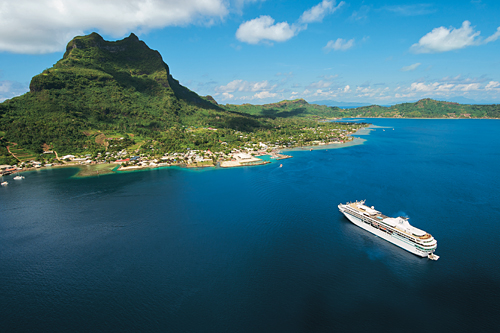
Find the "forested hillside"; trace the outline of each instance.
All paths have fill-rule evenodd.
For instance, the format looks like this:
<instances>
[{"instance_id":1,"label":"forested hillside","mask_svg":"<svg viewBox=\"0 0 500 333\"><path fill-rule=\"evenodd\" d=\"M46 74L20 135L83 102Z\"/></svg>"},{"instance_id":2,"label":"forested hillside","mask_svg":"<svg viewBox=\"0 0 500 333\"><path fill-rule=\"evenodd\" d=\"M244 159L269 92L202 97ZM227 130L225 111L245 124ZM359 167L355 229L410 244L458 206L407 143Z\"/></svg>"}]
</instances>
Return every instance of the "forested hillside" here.
<instances>
[{"instance_id":1,"label":"forested hillside","mask_svg":"<svg viewBox=\"0 0 500 333\"><path fill-rule=\"evenodd\" d=\"M386 107L375 105L345 110L341 113L343 117L391 117L414 118L500 118L500 105L470 105L439 101L431 99L423 99L413 103L405 103L394 105L390 107Z\"/></svg>"},{"instance_id":2,"label":"forested hillside","mask_svg":"<svg viewBox=\"0 0 500 333\"><path fill-rule=\"evenodd\" d=\"M27 159L38 156L44 151L56 151L60 154L88 153L93 154L110 150L128 149L136 151L144 145L157 147L163 151L181 151L187 149L224 149L222 141L231 146L241 145L249 132L254 137L282 142L293 133L303 133L302 138L308 138L309 134L300 129L315 127L317 123L310 119L289 119L303 112L293 105L283 114L255 112L249 115L237 107L222 107L210 96L202 97L184 87L170 75L169 68L157 51L152 50L133 34L123 40L108 42L96 33L85 36L76 37L69 43L62 59L53 66L32 78L30 92L0 104L0 164L16 162L7 150L8 145L17 157L23 156ZM330 108L321 107L315 117L328 117Z\"/></svg>"},{"instance_id":3,"label":"forested hillside","mask_svg":"<svg viewBox=\"0 0 500 333\"><path fill-rule=\"evenodd\" d=\"M120 136L156 138L164 137L174 139L185 126L209 126L247 130L265 125L252 117L226 111L217 105L213 99L201 97L178 83L169 73L169 69L158 52L152 50L133 34L123 40L112 42L105 41L96 32L86 36L76 37L68 44L64 57L52 67L31 79L30 92L0 104L0 128L4 141L12 142L33 152L41 153L44 145L62 152L73 152L93 148L104 148L97 138L102 134Z\"/></svg>"},{"instance_id":4,"label":"forested hillside","mask_svg":"<svg viewBox=\"0 0 500 333\"><path fill-rule=\"evenodd\" d=\"M249 104L237 105L227 104L223 107L230 110L258 116L275 117L280 117L318 118L340 118L361 117L416 118L500 118L500 105L470 105L439 101L430 99L423 99L413 103L404 103L386 107L375 105L349 109L343 109L310 103L302 99L293 100L261 105L253 105Z\"/></svg>"}]
</instances>

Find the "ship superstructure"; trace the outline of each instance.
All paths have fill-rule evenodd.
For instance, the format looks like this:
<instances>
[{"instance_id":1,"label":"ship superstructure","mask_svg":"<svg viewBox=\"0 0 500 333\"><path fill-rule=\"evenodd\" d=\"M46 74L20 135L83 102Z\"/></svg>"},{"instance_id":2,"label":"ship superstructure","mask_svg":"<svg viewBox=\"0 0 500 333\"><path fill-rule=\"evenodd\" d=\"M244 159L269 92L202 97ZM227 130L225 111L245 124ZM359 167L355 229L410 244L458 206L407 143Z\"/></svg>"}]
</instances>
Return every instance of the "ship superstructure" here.
<instances>
[{"instance_id":1,"label":"ship superstructure","mask_svg":"<svg viewBox=\"0 0 500 333\"><path fill-rule=\"evenodd\" d=\"M437 247L437 242L431 235L424 231L410 225L407 218L403 217L392 218L384 215L372 207L365 206L365 201L356 201L356 202L338 205L339 210L354 224L416 255L436 260L440 257L434 254Z\"/></svg>"}]
</instances>

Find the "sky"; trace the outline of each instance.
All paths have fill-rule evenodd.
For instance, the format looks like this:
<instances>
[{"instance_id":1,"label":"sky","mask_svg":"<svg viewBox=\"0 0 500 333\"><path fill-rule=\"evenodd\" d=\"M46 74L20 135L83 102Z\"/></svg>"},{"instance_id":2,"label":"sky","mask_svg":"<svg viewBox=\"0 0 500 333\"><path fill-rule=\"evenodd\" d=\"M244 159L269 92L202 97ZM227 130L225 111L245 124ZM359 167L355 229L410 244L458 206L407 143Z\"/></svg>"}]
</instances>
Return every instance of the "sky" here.
<instances>
[{"instance_id":1,"label":"sky","mask_svg":"<svg viewBox=\"0 0 500 333\"><path fill-rule=\"evenodd\" d=\"M292 99L303 98L309 102L329 100L343 102L368 103L384 105L414 101L424 98L473 103L500 103L500 0L413 1L251 0L0 0L0 102L28 92L30 79L61 59L67 43L75 36L97 32L110 41L122 39L133 32L151 48L159 51L174 77L187 87L201 95L211 95L221 104L262 104Z\"/></svg>"}]
</instances>

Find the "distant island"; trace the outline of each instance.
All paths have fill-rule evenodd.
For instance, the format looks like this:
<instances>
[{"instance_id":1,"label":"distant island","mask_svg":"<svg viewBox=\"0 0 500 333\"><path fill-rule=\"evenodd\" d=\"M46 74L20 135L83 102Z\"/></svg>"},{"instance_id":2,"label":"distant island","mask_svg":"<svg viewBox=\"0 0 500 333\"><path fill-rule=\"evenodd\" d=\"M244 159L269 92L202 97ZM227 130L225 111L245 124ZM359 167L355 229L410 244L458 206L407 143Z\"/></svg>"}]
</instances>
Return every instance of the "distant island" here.
<instances>
[{"instance_id":1,"label":"distant island","mask_svg":"<svg viewBox=\"0 0 500 333\"><path fill-rule=\"evenodd\" d=\"M258 164L253 155L271 154L278 159L280 149L301 146L324 145L330 143L340 144L353 139L348 135L368 124L322 122L317 120L332 117L336 108L308 104L305 100L285 101L268 106L249 106L220 105L210 96L200 96L182 85L170 75L169 68L157 51L152 50L133 34L122 40L113 42L105 41L97 32L86 36L75 37L68 45L62 59L53 66L32 78L29 93L0 103L0 163L5 171L23 168L63 165L90 165L116 163L126 168L172 165L205 166L219 164L229 166ZM113 165L94 169L103 173L115 168Z\"/></svg>"}]
</instances>

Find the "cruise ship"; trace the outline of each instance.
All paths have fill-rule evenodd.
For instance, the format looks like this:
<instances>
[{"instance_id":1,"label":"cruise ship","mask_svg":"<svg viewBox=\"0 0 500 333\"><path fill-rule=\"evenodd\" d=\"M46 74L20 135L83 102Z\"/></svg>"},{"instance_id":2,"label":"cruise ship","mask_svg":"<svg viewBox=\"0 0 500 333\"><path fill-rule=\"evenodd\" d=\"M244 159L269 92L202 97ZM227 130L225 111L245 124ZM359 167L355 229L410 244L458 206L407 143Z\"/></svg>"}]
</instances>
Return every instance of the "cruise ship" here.
<instances>
[{"instance_id":1,"label":"cruise ship","mask_svg":"<svg viewBox=\"0 0 500 333\"><path fill-rule=\"evenodd\" d=\"M338 206L339 210L354 224L416 255L434 260L440 257L434 254L437 247L437 242L431 235L424 231L409 225L408 218L402 217L392 218L384 215L372 207L365 206L365 201L357 201L352 203L340 204Z\"/></svg>"}]
</instances>

